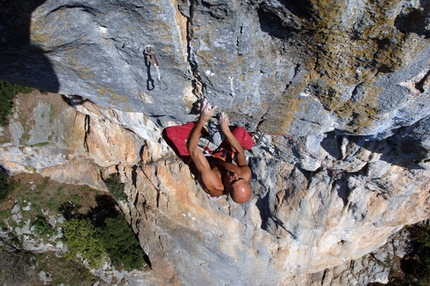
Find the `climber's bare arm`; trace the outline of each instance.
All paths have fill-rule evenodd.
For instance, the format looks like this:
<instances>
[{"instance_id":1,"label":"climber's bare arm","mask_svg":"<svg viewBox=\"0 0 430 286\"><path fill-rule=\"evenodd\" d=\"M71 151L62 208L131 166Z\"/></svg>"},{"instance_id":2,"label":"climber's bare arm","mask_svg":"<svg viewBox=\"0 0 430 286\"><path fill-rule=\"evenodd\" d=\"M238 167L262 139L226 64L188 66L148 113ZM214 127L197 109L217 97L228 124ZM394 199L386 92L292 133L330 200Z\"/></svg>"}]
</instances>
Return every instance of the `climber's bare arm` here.
<instances>
[{"instance_id":1,"label":"climber's bare arm","mask_svg":"<svg viewBox=\"0 0 430 286\"><path fill-rule=\"evenodd\" d=\"M236 138L230 130L229 125L229 119L227 114L223 112L222 112L219 119L219 122L221 129L229 141L230 145L234 149L236 153L236 157L237 165L240 167L245 167L249 168L247 164L244 150Z\"/></svg>"},{"instance_id":2,"label":"climber's bare arm","mask_svg":"<svg viewBox=\"0 0 430 286\"><path fill-rule=\"evenodd\" d=\"M210 193L212 195L222 195L224 188L221 181L217 176L212 170L209 163L203 153L198 149L198 145L200 134L204 124L212 117L215 111L216 107L212 108L210 104L205 99L202 104L201 110L201 114L199 118L191 131L187 141L187 147L191 158L194 163L199 174L199 180L206 192Z\"/></svg>"}]
</instances>

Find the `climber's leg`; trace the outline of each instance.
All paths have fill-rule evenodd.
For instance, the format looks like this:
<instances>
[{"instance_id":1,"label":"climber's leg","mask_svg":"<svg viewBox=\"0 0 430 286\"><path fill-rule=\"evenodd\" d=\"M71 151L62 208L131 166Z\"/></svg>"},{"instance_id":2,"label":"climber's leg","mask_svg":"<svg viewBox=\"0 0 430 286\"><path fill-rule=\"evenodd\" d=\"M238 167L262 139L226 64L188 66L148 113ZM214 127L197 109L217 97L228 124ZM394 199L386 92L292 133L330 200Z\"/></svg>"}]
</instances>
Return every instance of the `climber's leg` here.
<instances>
[{"instance_id":1,"label":"climber's leg","mask_svg":"<svg viewBox=\"0 0 430 286\"><path fill-rule=\"evenodd\" d=\"M252 138L246 130L242 127L238 126L232 132L235 137L241 145L245 150L250 150L253 146L254 143ZM231 150L231 146L228 140L226 138L219 146L217 149L221 148L225 148L226 149Z\"/></svg>"},{"instance_id":2,"label":"climber's leg","mask_svg":"<svg viewBox=\"0 0 430 286\"><path fill-rule=\"evenodd\" d=\"M174 126L168 127L163 130L163 137L167 144L173 149L177 156L183 160L186 164L190 164L190 157L187 146L187 140L191 131L194 126L194 122L190 122L180 126Z\"/></svg>"}]
</instances>

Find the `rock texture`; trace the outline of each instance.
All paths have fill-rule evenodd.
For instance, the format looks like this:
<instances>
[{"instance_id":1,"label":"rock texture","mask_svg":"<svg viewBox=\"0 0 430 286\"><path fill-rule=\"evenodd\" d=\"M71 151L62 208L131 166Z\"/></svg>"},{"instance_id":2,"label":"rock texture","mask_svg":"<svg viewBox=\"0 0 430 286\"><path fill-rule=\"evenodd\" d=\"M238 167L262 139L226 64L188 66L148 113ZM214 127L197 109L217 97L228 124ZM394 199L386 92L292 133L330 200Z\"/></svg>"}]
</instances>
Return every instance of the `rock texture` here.
<instances>
[{"instance_id":1,"label":"rock texture","mask_svg":"<svg viewBox=\"0 0 430 286\"><path fill-rule=\"evenodd\" d=\"M400 153L397 146L403 133L412 134L422 132L422 125L411 126L411 131L400 132L392 138L371 143L355 138L326 136L321 142L319 155L325 162L311 156L307 141L277 136L265 136L260 144L248 153L254 176L252 183L254 194L251 202L240 206L227 199L209 201L204 193L192 179L189 171L160 138L161 129L145 120L145 115L102 109L88 102L79 104L77 110L65 104L60 96L33 93L34 104L61 107L52 118L51 129L38 129L39 134L52 134L51 142L30 147L26 138L42 125L37 123L39 109L26 105L26 110L35 110L32 118L18 112L23 106L23 99L29 96L18 96L13 121L17 125L23 123L23 132L16 135L11 127L12 138L22 143L17 146L11 143L2 144L1 151L4 165L13 172L38 172L62 182L85 184L106 190L102 177L117 171L125 183L128 203L119 203L139 237L143 248L150 258L152 268L160 284L211 284L215 279L221 283L234 285L289 285L294 281L300 283L314 277L317 281L324 270L358 258L384 244L388 236L407 224L425 219L429 214L428 171L414 162L420 158L407 159L407 152ZM132 156L140 162L128 161L124 155L115 156L119 144L130 146L127 154L131 154L134 145L139 144L143 147ZM124 128L118 122L134 122L134 130ZM99 159L112 164L98 165ZM26 125L21 116L34 123Z\"/></svg>"},{"instance_id":2,"label":"rock texture","mask_svg":"<svg viewBox=\"0 0 430 286\"><path fill-rule=\"evenodd\" d=\"M222 110L229 113L235 123L277 134L316 135L336 129L352 133L385 135L386 130L410 125L428 114L428 91L429 51L428 41L429 31L428 18L430 7L426 1L357 1L353 3L342 0L333 2L308 0L299 5L292 1L145 1L100 1L96 0L74 1L34 1L23 0L12 3L2 2L3 17L0 27L4 34L1 43L5 51L0 58L3 68L0 77L62 94L84 96L99 105L112 107L125 112L142 112L160 120L188 121L193 102L205 95ZM154 58L145 53L145 47L151 47L160 63L158 67L153 66Z\"/></svg>"},{"instance_id":3,"label":"rock texture","mask_svg":"<svg viewBox=\"0 0 430 286\"><path fill-rule=\"evenodd\" d=\"M401 231L389 237L387 243L383 246L375 251L356 260L348 262L330 269L315 273L290 278L285 285L368 285L372 283L388 284L391 272L401 271L401 259L406 256L411 249L411 245L408 230L402 229Z\"/></svg>"},{"instance_id":4,"label":"rock texture","mask_svg":"<svg viewBox=\"0 0 430 286\"><path fill-rule=\"evenodd\" d=\"M49 99L61 104L64 100L49 93L30 108L20 109L23 100L18 97L17 108L9 126L10 142L0 145L1 161L12 172L37 172L63 182L86 184L106 191L102 178L118 172L126 185L127 203L120 203L151 261L151 265L161 284L205 285L288 285L292 278L303 277L360 257L384 244L387 238L403 226L429 218L430 81L429 4L425 1L304 1L299 4L294 1L145 1L49 0L35 1L0 2L4 16L0 21L2 52L0 78L63 94L69 105L53 109L62 111L51 116ZM259 129L269 134L247 154L253 173L253 198L246 205L238 205L225 198L211 203L192 179L188 170L161 139L161 128L195 119L194 103L204 96L231 116L231 123L244 125L248 130Z\"/></svg>"}]
</instances>

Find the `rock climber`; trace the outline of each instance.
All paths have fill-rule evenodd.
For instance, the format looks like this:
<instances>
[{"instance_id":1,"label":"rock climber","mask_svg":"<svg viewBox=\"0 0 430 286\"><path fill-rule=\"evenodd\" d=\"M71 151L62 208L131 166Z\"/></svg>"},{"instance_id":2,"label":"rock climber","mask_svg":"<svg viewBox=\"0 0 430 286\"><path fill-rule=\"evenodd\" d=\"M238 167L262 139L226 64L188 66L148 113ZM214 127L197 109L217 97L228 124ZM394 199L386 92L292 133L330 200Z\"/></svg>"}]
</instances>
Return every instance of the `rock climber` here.
<instances>
[{"instance_id":1,"label":"rock climber","mask_svg":"<svg viewBox=\"0 0 430 286\"><path fill-rule=\"evenodd\" d=\"M217 199L224 195L230 196L237 203L245 203L251 198L252 192L249 183L251 179L252 173L247 164L244 149L248 150L252 148L253 144L253 139L245 129L239 126L235 128L231 131L229 125L229 118L224 112L219 115L219 125L226 138L210 156L205 156L203 152L198 148L198 143L202 132L207 132L204 128L205 123L215 114L216 106L213 108L206 98L200 105L200 116L196 122L190 122L184 125L169 127L162 131L166 141L183 161L189 165L192 173L194 173L203 189L208 195L209 199Z\"/></svg>"}]
</instances>

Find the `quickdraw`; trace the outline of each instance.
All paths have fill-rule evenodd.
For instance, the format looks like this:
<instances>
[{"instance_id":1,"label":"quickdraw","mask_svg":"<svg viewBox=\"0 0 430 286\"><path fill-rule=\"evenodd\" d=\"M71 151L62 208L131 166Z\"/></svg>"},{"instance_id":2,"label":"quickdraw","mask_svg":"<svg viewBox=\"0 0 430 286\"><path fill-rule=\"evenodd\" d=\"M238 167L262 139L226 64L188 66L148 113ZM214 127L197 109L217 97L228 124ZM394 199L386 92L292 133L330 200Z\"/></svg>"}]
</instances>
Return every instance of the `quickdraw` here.
<instances>
[{"instance_id":1,"label":"quickdraw","mask_svg":"<svg viewBox=\"0 0 430 286\"><path fill-rule=\"evenodd\" d=\"M160 89L163 89L162 86L163 83L167 90L167 86L163 79L161 77L159 67L159 63L157 57L155 53L152 49L152 46L148 45L144 47L143 52L148 61L151 65L155 67L157 74L157 81L158 81L160 85Z\"/></svg>"},{"instance_id":2,"label":"quickdraw","mask_svg":"<svg viewBox=\"0 0 430 286\"><path fill-rule=\"evenodd\" d=\"M153 51L151 46L145 46L144 49L144 53L148 60L153 66L158 67L159 63L157 58L154 52ZM155 62L152 61L151 57L153 58Z\"/></svg>"}]
</instances>

